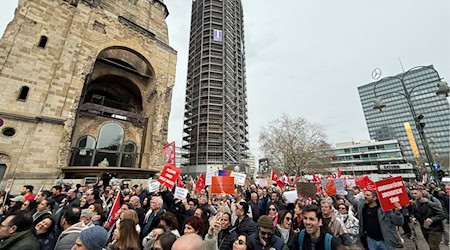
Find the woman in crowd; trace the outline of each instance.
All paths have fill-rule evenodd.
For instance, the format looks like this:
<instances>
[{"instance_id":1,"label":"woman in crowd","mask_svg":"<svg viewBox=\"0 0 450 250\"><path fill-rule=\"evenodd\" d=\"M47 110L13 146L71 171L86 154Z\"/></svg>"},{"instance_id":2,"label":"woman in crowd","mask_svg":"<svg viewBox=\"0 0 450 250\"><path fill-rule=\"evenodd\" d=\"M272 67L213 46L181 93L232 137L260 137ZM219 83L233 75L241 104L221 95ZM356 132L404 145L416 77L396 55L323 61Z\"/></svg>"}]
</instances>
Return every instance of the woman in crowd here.
<instances>
[{"instance_id":1,"label":"woman in crowd","mask_svg":"<svg viewBox=\"0 0 450 250\"><path fill-rule=\"evenodd\" d=\"M204 208L197 208L194 212L194 216L195 216L201 219L203 223L203 229L200 233L200 234L204 239L204 237L208 231L209 227L209 214L210 216L208 209Z\"/></svg>"},{"instance_id":2,"label":"woman in crowd","mask_svg":"<svg viewBox=\"0 0 450 250\"><path fill-rule=\"evenodd\" d=\"M303 215L302 217L303 211L303 205L301 200L297 200L294 207L294 217L292 223L292 228L295 232L299 232L303 229L305 228L305 227L303 223Z\"/></svg>"},{"instance_id":3,"label":"woman in crowd","mask_svg":"<svg viewBox=\"0 0 450 250\"><path fill-rule=\"evenodd\" d=\"M55 222L51 214L43 214L40 216L33 222L32 226L32 231L38 241L40 250L53 250L56 243L57 238L55 236L53 232L53 229L55 225Z\"/></svg>"},{"instance_id":4,"label":"woman in crowd","mask_svg":"<svg viewBox=\"0 0 450 250\"><path fill-rule=\"evenodd\" d=\"M164 232L164 233L158 236L154 242L152 248L150 249L165 250L171 250L172 246L176 240L177 238L173 233L169 232Z\"/></svg>"},{"instance_id":5,"label":"woman in crowd","mask_svg":"<svg viewBox=\"0 0 450 250\"><path fill-rule=\"evenodd\" d=\"M143 239L142 244L144 246L144 250L151 250L152 247L154 242L157 238L160 235L166 232L167 232L166 228L163 226L159 224Z\"/></svg>"},{"instance_id":6,"label":"woman in crowd","mask_svg":"<svg viewBox=\"0 0 450 250\"><path fill-rule=\"evenodd\" d=\"M204 230L204 222L199 217L195 216L191 216L186 219L185 224L184 234L189 234L194 233L200 235L203 239L203 235L202 233Z\"/></svg>"},{"instance_id":7,"label":"woman in crowd","mask_svg":"<svg viewBox=\"0 0 450 250\"><path fill-rule=\"evenodd\" d=\"M139 235L135 228L135 222L131 220L125 219L120 221L119 227L115 229L113 237L113 242L110 243L109 246L111 250L140 250L141 248L139 237Z\"/></svg>"},{"instance_id":8,"label":"woman in crowd","mask_svg":"<svg viewBox=\"0 0 450 250\"><path fill-rule=\"evenodd\" d=\"M160 222L159 223L165 227L167 231L169 231L173 234L178 238L180 237L180 233L178 231L178 223L177 219L174 214L170 213L171 212L167 212L163 214L162 214L160 218Z\"/></svg>"},{"instance_id":9,"label":"woman in crowd","mask_svg":"<svg viewBox=\"0 0 450 250\"><path fill-rule=\"evenodd\" d=\"M101 226L103 225L106 220L106 219L103 213L103 208L100 204L96 203L93 204L89 206L89 208L93 214L95 214L91 219L94 225Z\"/></svg>"},{"instance_id":10,"label":"woman in crowd","mask_svg":"<svg viewBox=\"0 0 450 250\"><path fill-rule=\"evenodd\" d=\"M217 213L211 222L211 225L205 238L206 249L208 250L211 249L228 250L232 248L234 241L238 236L235 230L231 225L231 213Z\"/></svg>"},{"instance_id":11,"label":"woman in crowd","mask_svg":"<svg viewBox=\"0 0 450 250\"><path fill-rule=\"evenodd\" d=\"M252 242L246 234L240 234L235 240L233 244L233 250L253 250L254 248Z\"/></svg>"},{"instance_id":12,"label":"woman in crowd","mask_svg":"<svg viewBox=\"0 0 450 250\"><path fill-rule=\"evenodd\" d=\"M130 210L126 210L122 211L119 217L120 219L120 221L127 220L131 220L135 225L135 229L140 235L141 229L139 224L139 220L136 211L129 209Z\"/></svg>"},{"instance_id":13,"label":"woman in crowd","mask_svg":"<svg viewBox=\"0 0 450 250\"><path fill-rule=\"evenodd\" d=\"M356 244L359 238L359 220L354 216L352 211L349 211L349 207L346 203L342 203L338 205L339 215L338 217L340 218L344 225L347 231L350 236L352 243L352 244Z\"/></svg>"},{"instance_id":14,"label":"woman in crowd","mask_svg":"<svg viewBox=\"0 0 450 250\"><path fill-rule=\"evenodd\" d=\"M273 219L274 227L276 227L278 220L278 207L275 203L271 202L269 202L268 209L268 216Z\"/></svg>"},{"instance_id":15,"label":"woman in crowd","mask_svg":"<svg viewBox=\"0 0 450 250\"><path fill-rule=\"evenodd\" d=\"M289 248L291 250L294 245L294 238L295 234L293 230L292 229L292 223L293 217L292 213L286 210L281 210L279 213L278 219L278 223L276 226L274 234L280 237Z\"/></svg>"}]
</instances>

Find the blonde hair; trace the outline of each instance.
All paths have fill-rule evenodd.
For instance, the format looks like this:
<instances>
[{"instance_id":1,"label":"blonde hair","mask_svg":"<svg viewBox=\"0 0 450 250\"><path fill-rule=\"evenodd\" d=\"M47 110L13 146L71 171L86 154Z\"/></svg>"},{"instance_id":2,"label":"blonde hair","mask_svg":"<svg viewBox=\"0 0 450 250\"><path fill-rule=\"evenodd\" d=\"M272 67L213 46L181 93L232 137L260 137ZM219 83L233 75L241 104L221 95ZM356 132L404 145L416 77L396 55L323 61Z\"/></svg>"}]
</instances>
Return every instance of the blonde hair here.
<instances>
[{"instance_id":1,"label":"blonde hair","mask_svg":"<svg viewBox=\"0 0 450 250\"><path fill-rule=\"evenodd\" d=\"M135 225L139 224L139 221L137 213L133 210L126 210L122 212L123 216L123 219L126 220L127 220L127 219L132 221L136 224Z\"/></svg>"}]
</instances>

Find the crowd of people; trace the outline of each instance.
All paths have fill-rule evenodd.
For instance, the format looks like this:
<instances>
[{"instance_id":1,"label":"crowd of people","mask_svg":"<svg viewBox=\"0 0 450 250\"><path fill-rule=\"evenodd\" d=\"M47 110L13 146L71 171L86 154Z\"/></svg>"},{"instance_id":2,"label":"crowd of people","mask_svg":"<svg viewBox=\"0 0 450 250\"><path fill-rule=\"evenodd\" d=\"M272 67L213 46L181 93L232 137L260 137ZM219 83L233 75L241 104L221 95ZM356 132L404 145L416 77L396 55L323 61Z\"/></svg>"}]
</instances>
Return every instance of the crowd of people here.
<instances>
[{"instance_id":1,"label":"crowd of people","mask_svg":"<svg viewBox=\"0 0 450 250\"><path fill-rule=\"evenodd\" d=\"M70 186L55 185L49 190L35 191L33 186L24 185L19 195L13 197L4 192L0 193L0 202L2 206L0 213L0 249L22 249L63 250L67 249L90 250L110 249L115 250L191 250L231 250L269 250L300 249L304 250L365 249L373 250L403 248L404 237L414 238L417 233L423 234L431 250L438 250L441 243L449 245L448 233L450 185L439 187L433 182L426 185L405 183L412 204L403 207L395 203L396 209L383 211L374 190L363 190L357 186L347 187L345 194L327 196L323 193L317 193L316 197L298 197L294 203L288 203L282 193L295 188L288 186L284 188L252 185L245 187L236 186L233 194L208 194L208 189L203 189L198 193L192 192L184 199L174 199L173 191L163 186L157 191L151 193L142 185L128 186L95 184ZM419 223L421 232L414 232L410 226L415 223ZM196 185L191 181L185 181L183 185Z\"/></svg>"}]
</instances>

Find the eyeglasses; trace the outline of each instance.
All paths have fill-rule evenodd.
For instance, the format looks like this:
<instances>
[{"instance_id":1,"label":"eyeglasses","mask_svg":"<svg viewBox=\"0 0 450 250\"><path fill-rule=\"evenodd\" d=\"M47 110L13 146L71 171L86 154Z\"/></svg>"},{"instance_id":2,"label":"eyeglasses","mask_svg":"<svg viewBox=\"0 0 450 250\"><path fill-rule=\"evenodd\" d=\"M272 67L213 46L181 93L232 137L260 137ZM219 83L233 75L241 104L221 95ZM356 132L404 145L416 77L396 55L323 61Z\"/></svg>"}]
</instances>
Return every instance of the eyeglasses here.
<instances>
[{"instance_id":1,"label":"eyeglasses","mask_svg":"<svg viewBox=\"0 0 450 250\"><path fill-rule=\"evenodd\" d=\"M237 241L238 243L238 245L243 245L247 243L245 241L240 239L236 239L235 242Z\"/></svg>"},{"instance_id":2,"label":"eyeglasses","mask_svg":"<svg viewBox=\"0 0 450 250\"><path fill-rule=\"evenodd\" d=\"M286 217L284 218L288 221L291 221L292 218L290 217Z\"/></svg>"},{"instance_id":3,"label":"eyeglasses","mask_svg":"<svg viewBox=\"0 0 450 250\"><path fill-rule=\"evenodd\" d=\"M277 211L277 209L275 208L269 208L269 211Z\"/></svg>"}]
</instances>

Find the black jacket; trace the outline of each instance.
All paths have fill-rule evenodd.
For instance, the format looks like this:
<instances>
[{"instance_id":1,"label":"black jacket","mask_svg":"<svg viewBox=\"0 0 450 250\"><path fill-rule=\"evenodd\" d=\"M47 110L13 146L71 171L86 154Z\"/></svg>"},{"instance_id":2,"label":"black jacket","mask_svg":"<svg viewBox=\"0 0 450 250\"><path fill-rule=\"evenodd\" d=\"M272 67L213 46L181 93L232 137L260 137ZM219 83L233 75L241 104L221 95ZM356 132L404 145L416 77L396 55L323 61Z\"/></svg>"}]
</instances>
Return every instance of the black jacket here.
<instances>
[{"instance_id":1,"label":"black jacket","mask_svg":"<svg viewBox=\"0 0 450 250\"><path fill-rule=\"evenodd\" d=\"M321 228L321 233L319 237L319 241L315 246L315 250L325 250L325 233ZM311 236L307 233L305 231L303 242L302 250L311 250ZM331 243L331 250L335 250L337 249L339 245L338 240L334 237L333 236ZM299 233L295 235L294 243L294 247L290 249L296 250L299 250Z\"/></svg>"},{"instance_id":2,"label":"black jacket","mask_svg":"<svg viewBox=\"0 0 450 250\"><path fill-rule=\"evenodd\" d=\"M235 240L238 236L235 229L230 226L228 229L224 230L220 230L218 234L218 249L221 250L230 250L233 248L233 244Z\"/></svg>"},{"instance_id":3,"label":"black jacket","mask_svg":"<svg viewBox=\"0 0 450 250\"><path fill-rule=\"evenodd\" d=\"M238 218L235 223L236 231L239 235L240 234L244 233L248 235L251 235L257 232L257 225L248 215L244 215L246 216L240 222Z\"/></svg>"}]
</instances>

